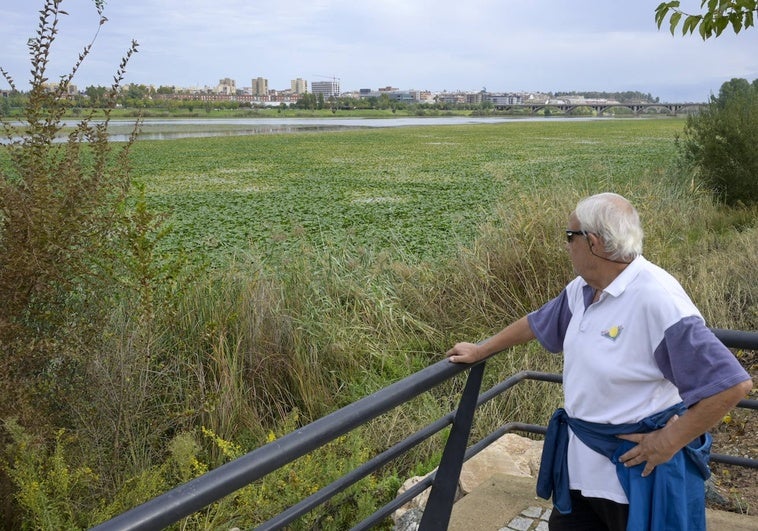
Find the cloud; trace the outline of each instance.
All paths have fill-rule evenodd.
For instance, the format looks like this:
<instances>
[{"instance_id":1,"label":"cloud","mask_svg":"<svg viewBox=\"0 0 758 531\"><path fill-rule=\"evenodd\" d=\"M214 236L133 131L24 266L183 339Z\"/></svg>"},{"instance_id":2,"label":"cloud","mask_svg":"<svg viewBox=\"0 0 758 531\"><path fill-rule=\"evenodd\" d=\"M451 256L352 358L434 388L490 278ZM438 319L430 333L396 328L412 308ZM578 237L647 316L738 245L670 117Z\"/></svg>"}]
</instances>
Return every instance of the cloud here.
<instances>
[{"instance_id":1,"label":"cloud","mask_svg":"<svg viewBox=\"0 0 758 531\"><path fill-rule=\"evenodd\" d=\"M342 89L375 88L382 86L437 90L479 90L483 85L492 91L539 90L642 90L672 101L679 98L702 100L731 77L758 78L758 31L752 28L737 35L729 34L704 42L698 36L674 37L654 25L654 10L660 0L642 0L632 3L621 0L521 0L383 0L379 2L357 2L353 0L293 0L286 2L182 0L107 2L108 23L103 27L90 57L78 76L79 85L109 84L113 71L133 38L140 42L140 51L129 64L126 82L213 87L223 76L236 79L238 87L249 86L253 77L267 77L271 88L287 88L290 80L300 76L311 81L330 76L341 77ZM36 2L14 2L7 7L0 25L5 41L0 63L18 79L28 71L25 43L36 27ZM68 66L97 29L98 17L91 0L64 0L63 5L70 14L61 24L60 42L56 43L54 66L60 70Z\"/></svg>"}]
</instances>

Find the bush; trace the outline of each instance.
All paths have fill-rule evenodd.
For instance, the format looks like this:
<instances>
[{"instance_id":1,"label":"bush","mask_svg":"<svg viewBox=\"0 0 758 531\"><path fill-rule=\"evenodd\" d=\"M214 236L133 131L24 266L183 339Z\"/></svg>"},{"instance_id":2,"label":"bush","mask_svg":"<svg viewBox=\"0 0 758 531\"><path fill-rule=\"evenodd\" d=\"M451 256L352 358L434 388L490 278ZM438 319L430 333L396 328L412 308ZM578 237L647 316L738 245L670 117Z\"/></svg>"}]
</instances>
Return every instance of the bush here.
<instances>
[{"instance_id":1,"label":"bush","mask_svg":"<svg viewBox=\"0 0 758 531\"><path fill-rule=\"evenodd\" d=\"M744 79L734 79L722 85L717 97L712 96L708 107L698 115L689 117L679 147L689 170L694 170L695 181L712 191L720 199L731 205L740 204L752 204L758 202L758 149L758 78L751 83Z\"/></svg>"},{"instance_id":2,"label":"bush","mask_svg":"<svg viewBox=\"0 0 758 531\"><path fill-rule=\"evenodd\" d=\"M109 119L126 65L138 45L133 42L116 73L102 118L95 122L93 110L76 124L67 125L61 120L69 107L68 92L74 77L89 52L94 41L85 46L71 70L56 83L48 82L48 67L60 17L65 15L59 1L47 0L43 5L36 37L29 40L31 71L30 90L25 101L22 122L3 121L5 141L0 158L0 300L0 340L6 347L0 360L0 412L22 414L18 405L28 400L13 396L9 389L24 387L22 380L37 380L45 372L60 373L76 361L81 339L96 323L92 301L103 298L104 280L116 277L110 264L125 233L120 228L131 183L128 154L136 136L137 124L130 140L116 148L108 139ZM14 92L18 92L9 72L0 69ZM54 373L47 381L58 387ZM52 397L57 388L42 391ZM103 25L102 6L96 1Z\"/></svg>"},{"instance_id":3,"label":"bush","mask_svg":"<svg viewBox=\"0 0 758 531\"><path fill-rule=\"evenodd\" d=\"M0 118L5 142L0 147L0 339L0 418L17 417L19 426L29 426L35 437L41 436L53 426L72 426L71 402L85 387L81 367L109 312L102 310L114 298L115 287L123 276L120 259L131 235L128 221L137 219L126 207L131 184L128 156L140 123L136 123L130 140L116 147L109 142L108 129L110 116L128 60L138 47L133 41L115 74L103 114L96 121L94 108L75 124L67 124L62 120L70 105L68 94L72 82L95 40L84 47L70 71L51 83L48 68L60 17L65 16L60 0L43 1L36 36L28 41L31 68L30 91L22 98L11 75L0 67L0 73L10 85L13 98L24 103L19 121ZM38 528L59 528L68 513L75 514L78 509L58 504L53 497L66 498L87 489L61 490L53 482L47 492L33 476L10 476L4 466L0 473L1 527L18 528L19 509L45 515ZM72 485L65 465L57 468L62 485ZM101 17L95 36L107 19L102 15L103 1L93 1ZM8 427L0 433L0 443L10 442L12 433ZM58 452L50 463L62 463L65 456ZM10 499L16 499L18 507L10 507ZM76 472L78 479L92 479Z\"/></svg>"}]
</instances>

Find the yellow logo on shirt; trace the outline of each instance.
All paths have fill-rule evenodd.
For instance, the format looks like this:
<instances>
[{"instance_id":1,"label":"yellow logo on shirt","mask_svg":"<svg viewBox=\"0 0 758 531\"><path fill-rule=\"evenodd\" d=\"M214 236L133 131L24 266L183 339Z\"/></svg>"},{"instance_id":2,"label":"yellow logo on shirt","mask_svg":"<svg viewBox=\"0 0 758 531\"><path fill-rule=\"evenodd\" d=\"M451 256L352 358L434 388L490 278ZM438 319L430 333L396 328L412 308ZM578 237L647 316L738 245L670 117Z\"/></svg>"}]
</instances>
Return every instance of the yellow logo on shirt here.
<instances>
[{"instance_id":1,"label":"yellow logo on shirt","mask_svg":"<svg viewBox=\"0 0 758 531\"><path fill-rule=\"evenodd\" d=\"M613 342L617 339L624 327L620 325L616 325L607 330L602 331L601 334L602 336L612 340Z\"/></svg>"}]
</instances>

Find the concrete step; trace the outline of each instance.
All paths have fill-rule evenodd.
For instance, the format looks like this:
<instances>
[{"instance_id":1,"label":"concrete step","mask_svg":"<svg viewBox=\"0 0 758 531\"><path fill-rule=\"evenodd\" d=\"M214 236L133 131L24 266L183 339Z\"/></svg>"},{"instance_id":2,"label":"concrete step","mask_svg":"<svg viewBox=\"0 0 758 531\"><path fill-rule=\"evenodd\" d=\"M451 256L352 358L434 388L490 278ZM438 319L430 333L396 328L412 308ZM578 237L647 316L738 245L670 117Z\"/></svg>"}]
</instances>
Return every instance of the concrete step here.
<instances>
[{"instance_id":1,"label":"concrete step","mask_svg":"<svg viewBox=\"0 0 758 531\"><path fill-rule=\"evenodd\" d=\"M495 474L455 504L452 513L448 531L547 531L547 519L552 505L549 501L537 497L535 493L535 478ZM758 517L707 509L706 514L708 529L715 531L758 531Z\"/></svg>"}]
</instances>

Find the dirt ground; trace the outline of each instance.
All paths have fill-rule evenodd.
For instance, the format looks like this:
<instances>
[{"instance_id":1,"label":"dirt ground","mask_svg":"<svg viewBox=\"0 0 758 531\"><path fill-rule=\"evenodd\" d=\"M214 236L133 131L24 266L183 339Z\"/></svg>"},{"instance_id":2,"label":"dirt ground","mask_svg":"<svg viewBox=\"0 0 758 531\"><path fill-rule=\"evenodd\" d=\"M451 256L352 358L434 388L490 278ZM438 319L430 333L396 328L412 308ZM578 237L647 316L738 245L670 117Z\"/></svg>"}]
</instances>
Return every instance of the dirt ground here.
<instances>
[{"instance_id":1,"label":"dirt ground","mask_svg":"<svg viewBox=\"0 0 758 531\"><path fill-rule=\"evenodd\" d=\"M708 501L708 507L758 516L758 469L748 468L711 462L713 494ZM729 419L711 432L713 437L713 453L758 459L758 410L735 408ZM758 351L740 353L740 360L753 377L754 387L749 398L758 400Z\"/></svg>"}]
</instances>

